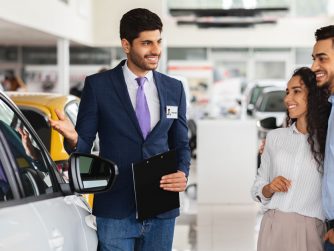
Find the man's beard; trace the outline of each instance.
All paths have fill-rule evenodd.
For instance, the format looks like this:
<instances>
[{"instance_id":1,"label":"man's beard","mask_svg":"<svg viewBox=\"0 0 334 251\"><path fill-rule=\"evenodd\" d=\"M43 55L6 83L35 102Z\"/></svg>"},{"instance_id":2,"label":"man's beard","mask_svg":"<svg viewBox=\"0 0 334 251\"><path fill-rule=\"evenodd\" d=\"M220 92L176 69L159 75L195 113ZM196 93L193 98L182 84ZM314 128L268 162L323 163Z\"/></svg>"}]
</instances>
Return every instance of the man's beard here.
<instances>
[{"instance_id":1,"label":"man's beard","mask_svg":"<svg viewBox=\"0 0 334 251\"><path fill-rule=\"evenodd\" d=\"M153 67L145 61L145 57L150 56L160 56L158 55L145 55L144 58L142 58L135 53L130 53L130 57L132 62L139 68L143 70L149 71L150 70L154 70L158 67L158 63L157 65Z\"/></svg>"},{"instance_id":2,"label":"man's beard","mask_svg":"<svg viewBox=\"0 0 334 251\"><path fill-rule=\"evenodd\" d=\"M320 86L317 87L323 90L326 89L324 90L328 90L328 94L334 93L334 81L326 81L325 83Z\"/></svg>"}]
</instances>

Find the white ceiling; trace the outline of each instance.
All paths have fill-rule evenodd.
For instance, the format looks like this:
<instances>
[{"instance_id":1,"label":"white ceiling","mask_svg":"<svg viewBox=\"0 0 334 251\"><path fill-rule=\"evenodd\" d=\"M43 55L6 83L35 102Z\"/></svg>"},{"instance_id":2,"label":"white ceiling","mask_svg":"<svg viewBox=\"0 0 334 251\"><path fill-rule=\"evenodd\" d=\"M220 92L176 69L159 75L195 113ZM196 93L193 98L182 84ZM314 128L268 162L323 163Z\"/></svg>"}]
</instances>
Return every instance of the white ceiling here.
<instances>
[{"instance_id":1,"label":"white ceiling","mask_svg":"<svg viewBox=\"0 0 334 251\"><path fill-rule=\"evenodd\" d=\"M28 27L15 24L8 22L0 18L0 45L12 46L13 45L33 45L37 46L50 45L56 45L58 38L52 35L39 31L32 29Z\"/></svg>"}]
</instances>

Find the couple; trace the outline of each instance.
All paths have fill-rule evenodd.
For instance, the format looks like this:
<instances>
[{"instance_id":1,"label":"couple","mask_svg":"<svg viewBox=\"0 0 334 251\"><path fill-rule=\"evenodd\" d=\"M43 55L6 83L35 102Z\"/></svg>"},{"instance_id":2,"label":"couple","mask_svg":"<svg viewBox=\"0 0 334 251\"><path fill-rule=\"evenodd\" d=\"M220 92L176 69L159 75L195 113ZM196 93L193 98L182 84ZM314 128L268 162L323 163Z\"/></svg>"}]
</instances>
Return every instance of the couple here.
<instances>
[{"instance_id":1,"label":"couple","mask_svg":"<svg viewBox=\"0 0 334 251\"><path fill-rule=\"evenodd\" d=\"M289 127L277 129L268 133L264 150L261 159L261 164L252 189L253 199L262 203L266 211L261 222L258 243L258 251L276 250L315 251L334 251L334 241L333 222L329 220L325 231L324 219L334 220L334 138L333 109L331 110L334 100L334 26L328 26L317 30L315 34L316 40L312 54L313 60L312 69L304 67L296 70L288 83L284 100L288 114L287 120Z\"/></svg>"}]
</instances>

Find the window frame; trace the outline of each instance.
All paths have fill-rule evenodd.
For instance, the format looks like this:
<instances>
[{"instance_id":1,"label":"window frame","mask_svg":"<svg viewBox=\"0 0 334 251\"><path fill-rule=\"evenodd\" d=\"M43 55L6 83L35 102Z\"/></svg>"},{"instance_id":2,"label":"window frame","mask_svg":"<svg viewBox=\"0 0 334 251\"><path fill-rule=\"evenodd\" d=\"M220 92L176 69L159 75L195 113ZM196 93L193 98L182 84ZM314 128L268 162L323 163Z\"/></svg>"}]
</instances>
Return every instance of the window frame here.
<instances>
[{"instance_id":1,"label":"window frame","mask_svg":"<svg viewBox=\"0 0 334 251\"><path fill-rule=\"evenodd\" d=\"M63 196L61 192L60 185L62 183L66 183L56 169L56 165L52 160L46 148L37 134L31 125L27 120L19 109L0 91L0 101L7 105L10 110L12 110L19 120L20 119L24 126L25 126L36 142L41 151L41 154L47 165L50 177L52 184L53 192L36 196L26 197L24 191L20 175L15 170L17 166L7 140L2 131L0 131L0 159L3 165L4 171L13 193L13 199L5 202L0 202L0 208L10 206L14 204L25 204L28 200L29 202L47 199L55 197Z\"/></svg>"}]
</instances>

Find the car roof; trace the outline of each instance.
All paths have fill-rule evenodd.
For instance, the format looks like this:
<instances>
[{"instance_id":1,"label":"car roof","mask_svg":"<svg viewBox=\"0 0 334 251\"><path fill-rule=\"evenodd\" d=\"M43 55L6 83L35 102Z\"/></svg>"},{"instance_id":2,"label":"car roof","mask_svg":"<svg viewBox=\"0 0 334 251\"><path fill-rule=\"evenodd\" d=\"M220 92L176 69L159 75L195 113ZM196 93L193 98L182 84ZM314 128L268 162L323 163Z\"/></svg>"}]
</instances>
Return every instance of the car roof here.
<instances>
[{"instance_id":1,"label":"car roof","mask_svg":"<svg viewBox=\"0 0 334 251\"><path fill-rule=\"evenodd\" d=\"M271 87L266 87L262 90L262 94L265 94L270 92L279 91L284 91L284 92L286 91L286 87L281 86L283 87L275 86L269 86Z\"/></svg>"},{"instance_id":2,"label":"car roof","mask_svg":"<svg viewBox=\"0 0 334 251\"><path fill-rule=\"evenodd\" d=\"M64 108L59 106L63 106L68 103L75 100L79 101L80 100L76 96L53 93L40 93L20 92L6 92L6 93L16 104L35 105L45 106L51 108Z\"/></svg>"}]
</instances>

